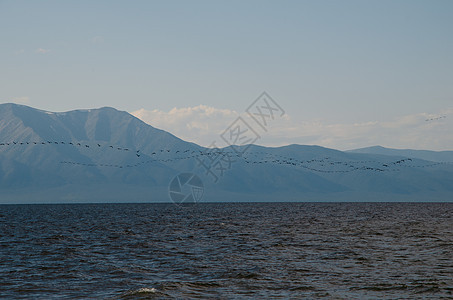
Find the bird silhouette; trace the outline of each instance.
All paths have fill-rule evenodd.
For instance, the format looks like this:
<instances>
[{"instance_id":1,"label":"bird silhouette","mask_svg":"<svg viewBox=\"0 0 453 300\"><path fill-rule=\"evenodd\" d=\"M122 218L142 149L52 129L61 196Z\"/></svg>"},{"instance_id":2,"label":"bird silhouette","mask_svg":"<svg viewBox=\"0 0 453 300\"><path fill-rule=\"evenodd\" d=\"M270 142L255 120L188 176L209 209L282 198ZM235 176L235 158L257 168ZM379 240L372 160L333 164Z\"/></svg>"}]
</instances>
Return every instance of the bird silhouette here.
<instances>
[{"instance_id":1,"label":"bird silhouette","mask_svg":"<svg viewBox=\"0 0 453 300\"><path fill-rule=\"evenodd\" d=\"M228 159L230 163L233 157L238 157L248 164L266 164L285 165L291 167L300 167L314 172L333 173L342 173L356 171L369 171L380 172L399 171L399 169L390 169L390 166L399 166L423 168L446 163L440 163L416 166L407 163L413 161L410 157L394 161L383 162L368 160L348 162L344 161L333 161L328 157L320 159L313 159L302 161L292 157L262 152L254 152L244 155L219 149L205 149L205 151L188 149L175 151L168 149L157 149L150 155L154 155L155 159L141 162L138 165L150 163L158 161L163 162L173 162L203 156L208 156L213 158ZM162 159L157 156L158 151L169 153L174 152L175 154L182 153L187 153L186 156ZM28 142L14 141L11 143L0 143L0 146L19 145L36 145L40 144L45 145L45 141L37 142ZM47 141L48 144L63 145L71 145L75 146L75 142L55 142ZM111 145L108 147L122 151L129 151L129 148L115 147ZM85 148L90 148L90 144L85 144L77 143L77 146L85 146ZM66 162L64 163L79 165L88 165L75 162ZM104 164L90 164L87 166L108 166ZM378 163L380 167L374 167L368 164ZM141 157L140 150L136 150L136 156ZM113 167L122 168L122 165L108 165ZM332 169L338 164L341 168L337 169ZM102 147L101 143L96 143L97 147ZM136 165L128 165L132 167Z\"/></svg>"}]
</instances>

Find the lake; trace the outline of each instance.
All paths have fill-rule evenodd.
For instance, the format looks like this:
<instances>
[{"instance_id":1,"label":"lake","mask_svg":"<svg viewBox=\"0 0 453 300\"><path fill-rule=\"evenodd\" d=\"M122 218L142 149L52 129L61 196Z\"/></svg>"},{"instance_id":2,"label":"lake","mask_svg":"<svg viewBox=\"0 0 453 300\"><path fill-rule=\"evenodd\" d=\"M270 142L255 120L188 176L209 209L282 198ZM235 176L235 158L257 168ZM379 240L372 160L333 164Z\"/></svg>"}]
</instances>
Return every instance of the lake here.
<instances>
[{"instance_id":1,"label":"lake","mask_svg":"<svg viewBox=\"0 0 453 300\"><path fill-rule=\"evenodd\" d=\"M453 298L453 203L200 203L192 206L181 207L171 204L73 204L51 205L0 205L0 298L97 298L120 299L214 298L225 299L270 298L329 298L344 299L385 298Z\"/></svg>"}]
</instances>

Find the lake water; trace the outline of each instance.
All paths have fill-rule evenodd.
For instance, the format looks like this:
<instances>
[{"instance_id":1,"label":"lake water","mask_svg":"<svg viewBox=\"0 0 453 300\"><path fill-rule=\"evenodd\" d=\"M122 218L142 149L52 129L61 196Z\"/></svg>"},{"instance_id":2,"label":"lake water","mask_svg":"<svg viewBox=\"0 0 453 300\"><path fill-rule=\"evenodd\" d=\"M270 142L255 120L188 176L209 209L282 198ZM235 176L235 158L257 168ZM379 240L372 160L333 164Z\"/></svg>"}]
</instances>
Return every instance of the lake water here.
<instances>
[{"instance_id":1,"label":"lake water","mask_svg":"<svg viewBox=\"0 0 453 300\"><path fill-rule=\"evenodd\" d=\"M170 204L19 205L0 205L0 298L97 298L120 299L214 298L227 299L262 298L333 298L338 299L453 298L453 203L245 203L211 204L205 203L189 207L180 207Z\"/></svg>"}]
</instances>

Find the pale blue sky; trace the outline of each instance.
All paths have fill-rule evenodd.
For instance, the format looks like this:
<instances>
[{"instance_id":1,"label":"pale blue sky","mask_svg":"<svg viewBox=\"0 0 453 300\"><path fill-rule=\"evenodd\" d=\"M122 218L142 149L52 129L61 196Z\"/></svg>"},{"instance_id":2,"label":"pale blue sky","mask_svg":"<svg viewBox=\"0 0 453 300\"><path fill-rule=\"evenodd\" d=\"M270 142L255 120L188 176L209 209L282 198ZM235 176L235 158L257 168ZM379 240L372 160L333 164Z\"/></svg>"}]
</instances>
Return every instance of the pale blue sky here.
<instances>
[{"instance_id":1,"label":"pale blue sky","mask_svg":"<svg viewBox=\"0 0 453 300\"><path fill-rule=\"evenodd\" d=\"M319 120L332 124L390 120L402 116L424 113L435 114L453 106L453 1L381 1L112 1L0 1L0 102L23 102L37 108L55 111L110 106L131 112L139 109L168 111L173 108L193 107L201 104L241 112L264 90L271 94L296 122Z\"/></svg>"}]
</instances>

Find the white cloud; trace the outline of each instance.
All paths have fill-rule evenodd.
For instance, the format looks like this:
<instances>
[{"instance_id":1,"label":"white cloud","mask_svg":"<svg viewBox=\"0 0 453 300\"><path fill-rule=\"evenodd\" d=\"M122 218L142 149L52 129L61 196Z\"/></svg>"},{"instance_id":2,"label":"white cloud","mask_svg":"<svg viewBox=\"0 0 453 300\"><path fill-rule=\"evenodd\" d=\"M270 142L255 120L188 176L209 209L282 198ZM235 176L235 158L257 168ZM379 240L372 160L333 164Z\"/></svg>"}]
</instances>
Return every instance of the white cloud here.
<instances>
[{"instance_id":1,"label":"white cloud","mask_svg":"<svg viewBox=\"0 0 453 300\"><path fill-rule=\"evenodd\" d=\"M20 49L14 52L15 55L20 55L26 52L25 51L24 49Z\"/></svg>"},{"instance_id":2,"label":"white cloud","mask_svg":"<svg viewBox=\"0 0 453 300\"><path fill-rule=\"evenodd\" d=\"M273 135L285 136L285 143L301 143L314 144L344 150L376 145L381 145L386 147L397 148L427 149L438 150L453 150L452 127L453 129L453 108L434 114L421 113L419 114L402 116L396 119L388 121L373 121L364 123L348 124L330 124L319 122L307 122L296 128L289 129L284 126L275 128L271 133ZM425 121L435 115L441 115L446 117L430 121ZM263 136L263 140L268 140L267 136ZM272 142L272 137L269 135L269 142Z\"/></svg>"},{"instance_id":3,"label":"white cloud","mask_svg":"<svg viewBox=\"0 0 453 300\"><path fill-rule=\"evenodd\" d=\"M168 112L157 110L150 111L143 109L133 112L132 114L153 126L170 132L181 138L207 147L215 140L217 146L225 146L220 137L221 133L240 115L256 130L261 137L256 144L271 146L280 146L290 144L304 144L317 145L344 150L377 145L394 148L403 148L441 150L453 150L453 109L447 109L434 114L424 113L402 116L395 119L384 121L375 120L362 123L353 123L331 124L321 120L301 121L295 120L288 115L276 119L269 124L268 130L266 133L244 113L240 114L238 112L226 109L219 109L203 105L194 107L182 108L174 108Z\"/></svg>"},{"instance_id":4,"label":"white cloud","mask_svg":"<svg viewBox=\"0 0 453 300\"><path fill-rule=\"evenodd\" d=\"M131 113L136 117L153 126L170 132L175 135L185 140L197 143L208 147L214 141L219 140L219 134L225 130L233 120L239 116L239 113L226 109L219 109L200 104L199 106L183 108L174 108L168 112L157 110L150 111L142 109Z\"/></svg>"},{"instance_id":5,"label":"white cloud","mask_svg":"<svg viewBox=\"0 0 453 300\"><path fill-rule=\"evenodd\" d=\"M34 51L37 53L42 54L46 54L50 52L50 51L51 50L42 48L38 48Z\"/></svg>"}]
</instances>

